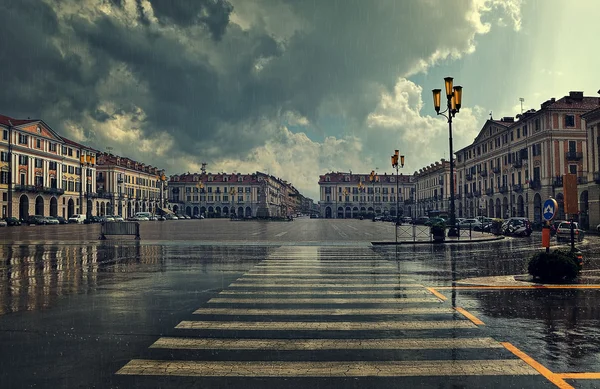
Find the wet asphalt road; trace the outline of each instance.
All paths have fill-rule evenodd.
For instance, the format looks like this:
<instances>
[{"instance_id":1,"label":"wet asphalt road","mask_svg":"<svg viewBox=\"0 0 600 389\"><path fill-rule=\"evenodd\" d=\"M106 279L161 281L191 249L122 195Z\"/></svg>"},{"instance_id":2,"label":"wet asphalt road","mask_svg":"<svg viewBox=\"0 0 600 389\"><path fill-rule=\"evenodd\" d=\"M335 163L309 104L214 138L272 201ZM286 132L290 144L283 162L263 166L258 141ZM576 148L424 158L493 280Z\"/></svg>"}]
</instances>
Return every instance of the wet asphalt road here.
<instances>
[{"instance_id":1,"label":"wet asphalt road","mask_svg":"<svg viewBox=\"0 0 600 389\"><path fill-rule=\"evenodd\" d=\"M2 387L97 388L112 387L335 387L551 387L556 386L509 350L503 342L509 343L554 373L599 372L598 289L536 290L451 289L457 280L473 277L524 273L526 258L538 249L539 237L463 245L432 246L428 245L374 248L368 243L376 238L393 239L393 225L363 221L298 219L291 223L230 222L225 220L150 222L142 225L142 241L97 241L98 226L55 226L0 229L0 340L3 350L0 356L0 382ZM582 244L588 269L600 269L600 240L591 236ZM600 387L600 379L567 379L565 383L582 388ZM476 325L459 308L485 324ZM426 288L434 288L445 300L439 298Z\"/></svg>"}]
</instances>

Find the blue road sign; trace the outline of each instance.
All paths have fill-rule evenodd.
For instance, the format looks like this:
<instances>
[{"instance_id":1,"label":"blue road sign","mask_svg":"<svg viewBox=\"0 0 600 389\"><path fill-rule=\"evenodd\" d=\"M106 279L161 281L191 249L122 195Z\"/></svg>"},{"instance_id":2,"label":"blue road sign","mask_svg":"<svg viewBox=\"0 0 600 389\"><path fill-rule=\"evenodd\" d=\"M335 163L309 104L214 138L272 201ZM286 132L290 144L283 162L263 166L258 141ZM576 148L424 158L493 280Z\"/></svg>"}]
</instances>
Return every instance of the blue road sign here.
<instances>
[{"instance_id":1,"label":"blue road sign","mask_svg":"<svg viewBox=\"0 0 600 389\"><path fill-rule=\"evenodd\" d=\"M550 221L553 220L556 215L558 209L558 205L555 199L550 198L545 201L543 205L542 212L543 217L546 221Z\"/></svg>"}]
</instances>

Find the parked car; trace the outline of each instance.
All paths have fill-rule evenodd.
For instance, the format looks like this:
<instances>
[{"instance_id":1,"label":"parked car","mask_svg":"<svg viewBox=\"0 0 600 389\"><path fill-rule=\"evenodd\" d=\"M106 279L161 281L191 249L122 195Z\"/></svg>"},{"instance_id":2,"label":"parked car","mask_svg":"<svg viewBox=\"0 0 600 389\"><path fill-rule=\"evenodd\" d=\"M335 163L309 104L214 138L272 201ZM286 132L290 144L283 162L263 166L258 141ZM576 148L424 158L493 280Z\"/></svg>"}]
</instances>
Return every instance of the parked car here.
<instances>
[{"instance_id":1,"label":"parked car","mask_svg":"<svg viewBox=\"0 0 600 389\"><path fill-rule=\"evenodd\" d=\"M44 224L51 225L56 225L60 224L59 220L57 218L49 216L45 217L44 216L45 222Z\"/></svg>"},{"instance_id":2,"label":"parked car","mask_svg":"<svg viewBox=\"0 0 600 389\"><path fill-rule=\"evenodd\" d=\"M167 219L163 216L158 216L157 219L157 221L164 221Z\"/></svg>"},{"instance_id":3,"label":"parked car","mask_svg":"<svg viewBox=\"0 0 600 389\"><path fill-rule=\"evenodd\" d=\"M34 225L44 225L46 224L46 220L44 216L40 215L30 215L27 219L27 223L25 224Z\"/></svg>"},{"instance_id":4,"label":"parked car","mask_svg":"<svg viewBox=\"0 0 600 389\"><path fill-rule=\"evenodd\" d=\"M550 228L551 236L555 236L558 228L561 223L567 223L567 221L561 220L555 220L551 222Z\"/></svg>"},{"instance_id":5,"label":"parked car","mask_svg":"<svg viewBox=\"0 0 600 389\"><path fill-rule=\"evenodd\" d=\"M559 225L556 231L556 236L557 242L564 241L570 241L571 237L571 222L563 221ZM584 238L584 231L580 227L579 222L573 222L575 229L575 241L581 242Z\"/></svg>"},{"instance_id":6,"label":"parked car","mask_svg":"<svg viewBox=\"0 0 600 389\"><path fill-rule=\"evenodd\" d=\"M68 220L62 217L58 216L56 217L55 217L59 222L61 224L68 224Z\"/></svg>"},{"instance_id":7,"label":"parked car","mask_svg":"<svg viewBox=\"0 0 600 389\"><path fill-rule=\"evenodd\" d=\"M19 226L21 225L21 221L17 218L13 217L9 217L4 219L6 222L8 226Z\"/></svg>"},{"instance_id":8,"label":"parked car","mask_svg":"<svg viewBox=\"0 0 600 389\"><path fill-rule=\"evenodd\" d=\"M404 217L400 220L402 220L402 222L406 223L410 223L409 224L413 222L413 219L410 217Z\"/></svg>"},{"instance_id":9,"label":"parked car","mask_svg":"<svg viewBox=\"0 0 600 389\"><path fill-rule=\"evenodd\" d=\"M85 224L98 223L102 220L101 219L99 216L90 216L90 217L85 219L84 222Z\"/></svg>"},{"instance_id":10,"label":"parked car","mask_svg":"<svg viewBox=\"0 0 600 389\"><path fill-rule=\"evenodd\" d=\"M418 224L423 225L429 220L429 217L427 216L419 216L414 222L414 224Z\"/></svg>"},{"instance_id":11,"label":"parked car","mask_svg":"<svg viewBox=\"0 0 600 389\"><path fill-rule=\"evenodd\" d=\"M84 223L85 219L86 219L86 215L82 214L74 214L68 219L69 223L75 223L80 224Z\"/></svg>"},{"instance_id":12,"label":"parked car","mask_svg":"<svg viewBox=\"0 0 600 389\"><path fill-rule=\"evenodd\" d=\"M311 214L310 216L311 220L313 218L319 218L319 215L317 214Z\"/></svg>"},{"instance_id":13,"label":"parked car","mask_svg":"<svg viewBox=\"0 0 600 389\"><path fill-rule=\"evenodd\" d=\"M598 224L596 228L597 232L599 232L600 234L600 224Z\"/></svg>"},{"instance_id":14,"label":"parked car","mask_svg":"<svg viewBox=\"0 0 600 389\"><path fill-rule=\"evenodd\" d=\"M7 227L8 225L8 224L4 219L0 219L0 227Z\"/></svg>"},{"instance_id":15,"label":"parked car","mask_svg":"<svg viewBox=\"0 0 600 389\"><path fill-rule=\"evenodd\" d=\"M482 223L478 220L474 218L470 218L472 219L465 219L457 223L457 226L461 229L470 229L476 231L482 231L483 227Z\"/></svg>"},{"instance_id":16,"label":"parked car","mask_svg":"<svg viewBox=\"0 0 600 389\"><path fill-rule=\"evenodd\" d=\"M509 236L530 236L532 232L531 223L527 218L519 217L513 217L505 220L501 228L502 234Z\"/></svg>"},{"instance_id":17,"label":"parked car","mask_svg":"<svg viewBox=\"0 0 600 389\"><path fill-rule=\"evenodd\" d=\"M164 216L166 220L178 220L178 217L172 214L167 214Z\"/></svg>"},{"instance_id":18,"label":"parked car","mask_svg":"<svg viewBox=\"0 0 600 389\"><path fill-rule=\"evenodd\" d=\"M118 215L114 215L113 217L112 215L112 221L117 222L124 222L124 220L122 216Z\"/></svg>"}]
</instances>

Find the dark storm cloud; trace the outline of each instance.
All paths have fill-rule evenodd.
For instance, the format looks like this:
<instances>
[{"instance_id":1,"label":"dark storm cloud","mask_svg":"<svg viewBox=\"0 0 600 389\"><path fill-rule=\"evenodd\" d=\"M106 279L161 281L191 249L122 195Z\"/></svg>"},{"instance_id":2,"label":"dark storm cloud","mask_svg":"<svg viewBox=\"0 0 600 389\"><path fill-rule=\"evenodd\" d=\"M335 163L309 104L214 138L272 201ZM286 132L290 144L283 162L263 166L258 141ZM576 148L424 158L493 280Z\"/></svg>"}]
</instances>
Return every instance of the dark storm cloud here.
<instances>
[{"instance_id":1,"label":"dark storm cloud","mask_svg":"<svg viewBox=\"0 0 600 389\"><path fill-rule=\"evenodd\" d=\"M204 24L209 30L214 38L220 40L223 35L229 22L230 15L233 10L233 6L226 0L149 0L152 5L155 15L159 20L165 23L173 23L185 26L189 26L193 24L200 23Z\"/></svg>"},{"instance_id":2,"label":"dark storm cloud","mask_svg":"<svg viewBox=\"0 0 600 389\"><path fill-rule=\"evenodd\" d=\"M93 123L108 123L117 115L128 116L148 139L167 132L175 140L173 155L194 156L201 154L206 158L240 158L273 135L272 126L261 125L289 109L316 121L328 104L338 107L333 114L345 117L359 128L379 101L380 93L376 86L392 87L398 76L439 48L454 48L458 42L464 46L470 30L460 25L442 34L428 34L430 25L440 25L448 18L464 20L464 7L450 6L436 14L420 2L377 1L292 1L258 0L242 3L245 10L238 18L250 20L243 29L231 21L232 4L219 0L150 0L151 9L140 0L66 0L60 1L21 0L0 2L1 46L9 60L0 61L0 77L5 93L0 94L0 113L24 117L40 116L59 131L67 119L86 129ZM88 134L94 143L108 140L101 134ZM110 4L112 11L104 13L97 9L99 4ZM285 20L282 5L291 11Z\"/></svg>"}]
</instances>

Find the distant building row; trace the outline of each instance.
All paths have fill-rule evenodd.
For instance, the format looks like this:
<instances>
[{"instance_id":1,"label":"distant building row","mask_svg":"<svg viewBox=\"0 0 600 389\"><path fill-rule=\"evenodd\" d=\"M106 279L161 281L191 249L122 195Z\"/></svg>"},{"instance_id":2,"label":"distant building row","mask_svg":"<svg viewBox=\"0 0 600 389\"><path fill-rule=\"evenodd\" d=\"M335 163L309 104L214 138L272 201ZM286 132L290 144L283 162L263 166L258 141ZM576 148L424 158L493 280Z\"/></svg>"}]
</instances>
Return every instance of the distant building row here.
<instances>
[{"instance_id":1,"label":"distant building row","mask_svg":"<svg viewBox=\"0 0 600 389\"><path fill-rule=\"evenodd\" d=\"M113 214L128 217L139 211L155 212L166 204L162 200L166 177L161 169L123 157L107 154L65 138L54 131L42 120L20 120L0 115L0 216L25 219L30 215L57 216L67 218L75 214L98 215Z\"/></svg>"},{"instance_id":2,"label":"distant building row","mask_svg":"<svg viewBox=\"0 0 600 389\"><path fill-rule=\"evenodd\" d=\"M250 174L230 173L189 173L170 176L169 183L168 198L171 209L177 213L192 215L203 215L207 217L254 217L265 218L293 216L298 213L309 213L313 206L312 200L303 196L292 184L271 175L259 172Z\"/></svg>"},{"instance_id":3,"label":"distant building row","mask_svg":"<svg viewBox=\"0 0 600 389\"><path fill-rule=\"evenodd\" d=\"M563 174L573 174L577 176L580 214L576 216L586 228L600 224L600 98L583 96L583 92L572 92L558 100L553 98L543 103L539 110L529 110L516 118L506 117L500 120L487 120L473 143L455 152L455 201L457 217L472 217L480 215L503 218L510 217L527 217L536 222L541 222L541 204L549 197L555 198L559 205L558 218L564 218L562 179ZM319 178L321 217L346 218L374 213L395 215L397 207L401 215L416 216L425 215L430 211L448 212L450 200L450 176L449 161L442 160L409 175L401 175L400 206L395 205L395 176L383 175L373 185L368 174L328 173ZM365 189L358 185L365 182Z\"/></svg>"}]
</instances>

